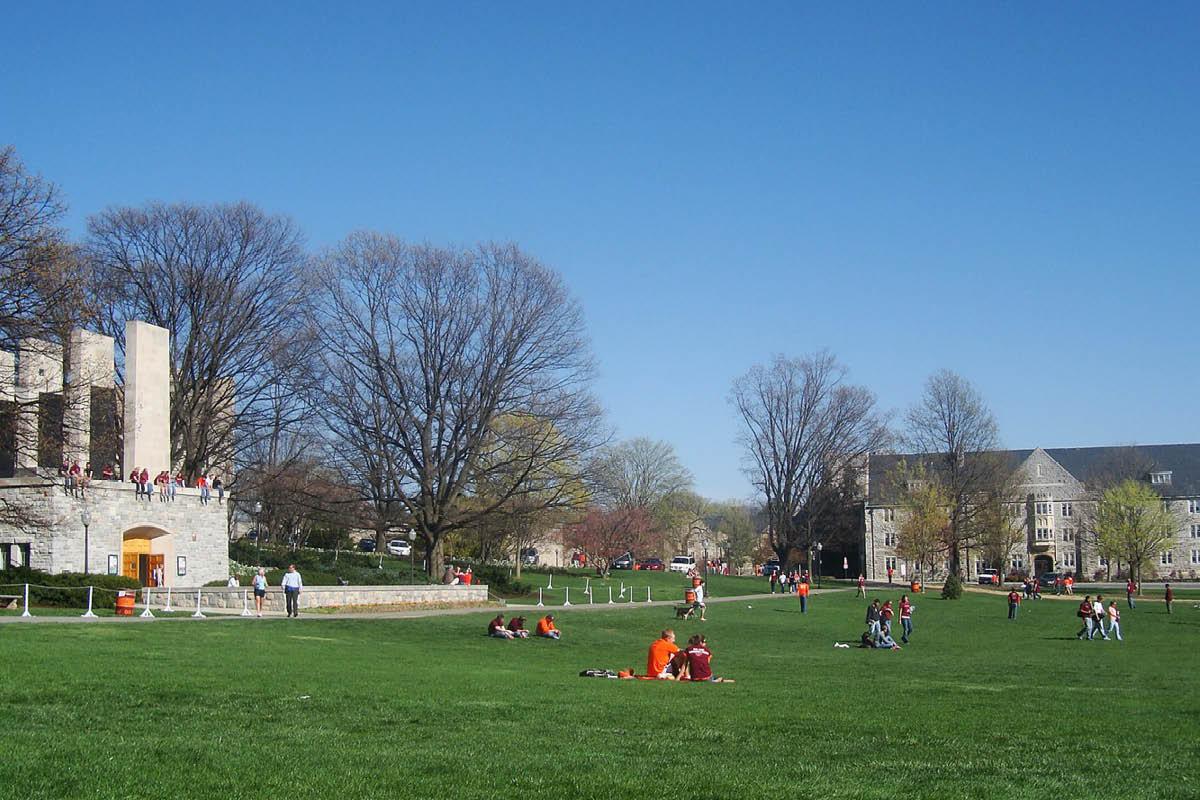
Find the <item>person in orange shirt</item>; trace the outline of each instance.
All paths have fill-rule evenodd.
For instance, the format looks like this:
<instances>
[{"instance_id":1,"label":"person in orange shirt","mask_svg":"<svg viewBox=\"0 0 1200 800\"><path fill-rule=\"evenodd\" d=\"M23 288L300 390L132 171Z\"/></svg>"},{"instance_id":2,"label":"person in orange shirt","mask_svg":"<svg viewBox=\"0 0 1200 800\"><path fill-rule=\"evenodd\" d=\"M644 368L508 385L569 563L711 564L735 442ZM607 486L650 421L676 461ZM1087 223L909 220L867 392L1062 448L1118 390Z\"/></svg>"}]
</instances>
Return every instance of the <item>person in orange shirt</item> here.
<instances>
[{"instance_id":1,"label":"person in orange shirt","mask_svg":"<svg viewBox=\"0 0 1200 800\"><path fill-rule=\"evenodd\" d=\"M802 578L798 588L798 593L800 601L800 605L801 613L806 613L807 609L807 603L810 589L809 584L806 578Z\"/></svg>"},{"instance_id":2,"label":"person in orange shirt","mask_svg":"<svg viewBox=\"0 0 1200 800\"><path fill-rule=\"evenodd\" d=\"M674 680L680 677L681 665L675 658L681 651L675 644L675 635L673 630L667 629L662 631L661 637L653 642L649 647L647 665L647 676L654 678Z\"/></svg>"},{"instance_id":3,"label":"person in orange shirt","mask_svg":"<svg viewBox=\"0 0 1200 800\"><path fill-rule=\"evenodd\" d=\"M556 628L553 614L549 614L539 620L536 627L536 635L540 637L559 639L561 635L560 631Z\"/></svg>"}]
</instances>

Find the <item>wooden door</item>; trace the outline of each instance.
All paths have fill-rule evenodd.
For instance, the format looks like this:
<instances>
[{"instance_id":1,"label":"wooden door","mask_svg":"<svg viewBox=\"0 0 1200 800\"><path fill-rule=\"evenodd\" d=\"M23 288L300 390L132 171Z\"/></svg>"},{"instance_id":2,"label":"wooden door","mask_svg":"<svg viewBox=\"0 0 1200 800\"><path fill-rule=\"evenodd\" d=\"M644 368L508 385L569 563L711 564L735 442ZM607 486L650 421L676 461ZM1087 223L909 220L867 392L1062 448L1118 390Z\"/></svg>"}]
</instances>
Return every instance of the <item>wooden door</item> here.
<instances>
[{"instance_id":1,"label":"wooden door","mask_svg":"<svg viewBox=\"0 0 1200 800\"><path fill-rule=\"evenodd\" d=\"M139 557L139 553L131 553L125 552L122 557L122 576L133 578L138 578Z\"/></svg>"},{"instance_id":2,"label":"wooden door","mask_svg":"<svg viewBox=\"0 0 1200 800\"><path fill-rule=\"evenodd\" d=\"M143 584L149 586L159 586L165 579L164 556L161 554L150 554L148 557L148 568L147 579ZM163 581L155 581L156 574L163 576Z\"/></svg>"}]
</instances>

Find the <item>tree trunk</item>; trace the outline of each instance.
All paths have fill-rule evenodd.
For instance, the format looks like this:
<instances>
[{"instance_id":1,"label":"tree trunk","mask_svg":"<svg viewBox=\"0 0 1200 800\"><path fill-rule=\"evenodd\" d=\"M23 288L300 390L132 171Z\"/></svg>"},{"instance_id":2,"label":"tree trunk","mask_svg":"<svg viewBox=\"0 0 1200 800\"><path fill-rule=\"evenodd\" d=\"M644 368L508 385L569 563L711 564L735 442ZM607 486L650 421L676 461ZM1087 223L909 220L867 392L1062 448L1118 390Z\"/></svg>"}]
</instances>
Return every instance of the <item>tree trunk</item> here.
<instances>
[{"instance_id":1,"label":"tree trunk","mask_svg":"<svg viewBox=\"0 0 1200 800\"><path fill-rule=\"evenodd\" d=\"M442 573L444 569L444 555L443 542L440 536L426 532L422 534L426 540L427 548L427 574L432 578L440 581Z\"/></svg>"}]
</instances>

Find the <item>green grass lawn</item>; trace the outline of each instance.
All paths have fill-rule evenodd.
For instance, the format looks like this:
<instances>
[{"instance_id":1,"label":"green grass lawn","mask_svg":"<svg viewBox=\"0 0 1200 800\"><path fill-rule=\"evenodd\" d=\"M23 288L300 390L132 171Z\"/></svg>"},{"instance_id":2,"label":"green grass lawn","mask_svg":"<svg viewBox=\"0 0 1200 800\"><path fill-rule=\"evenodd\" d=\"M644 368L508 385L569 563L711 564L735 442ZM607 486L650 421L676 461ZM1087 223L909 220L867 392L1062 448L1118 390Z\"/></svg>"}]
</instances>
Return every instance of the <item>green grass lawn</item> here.
<instances>
[{"instance_id":1,"label":"green grass lawn","mask_svg":"<svg viewBox=\"0 0 1200 800\"><path fill-rule=\"evenodd\" d=\"M257 620L163 621L146 624L0 624L0 725L5 733L0 783L6 797L63 798L642 798L669 795L706 798L852 797L859 798L1196 798L1200 611L1182 602L1171 617L1159 607L1123 612L1126 642L1077 642L1073 602L1047 600L1025 606L1017 623L1006 621L1003 599L974 593L957 602L918 598L914 643L900 652L833 649L834 639L855 639L862 629L863 603L840 593L816 597L803 618L793 598L712 605L709 622L676 625L681 638L703 629L713 646L715 671L737 679L735 686L579 678L584 667L644 667L645 647L670 620L667 607L593 611L556 609L565 640L500 641L483 636L487 613L417 620Z\"/></svg>"}]
</instances>

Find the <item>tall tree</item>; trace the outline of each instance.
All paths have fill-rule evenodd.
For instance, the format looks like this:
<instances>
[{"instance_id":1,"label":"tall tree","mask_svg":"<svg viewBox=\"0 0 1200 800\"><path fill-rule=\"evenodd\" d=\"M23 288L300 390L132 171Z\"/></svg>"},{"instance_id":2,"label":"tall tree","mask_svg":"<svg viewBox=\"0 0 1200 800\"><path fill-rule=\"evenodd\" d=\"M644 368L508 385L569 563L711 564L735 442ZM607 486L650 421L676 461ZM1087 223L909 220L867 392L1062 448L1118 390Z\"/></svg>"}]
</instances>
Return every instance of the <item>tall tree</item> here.
<instances>
[{"instance_id":1,"label":"tall tree","mask_svg":"<svg viewBox=\"0 0 1200 800\"><path fill-rule=\"evenodd\" d=\"M427 548L430 574L442 572L444 538L523 498L560 497L546 483L578 481L560 465L583 463L602 438L599 409L590 392L593 368L579 305L569 296L558 275L512 245L486 245L467 250L412 246L385 235L359 232L325 254L315 266L312 328L320 337L319 381L314 382L314 404L330 434L333 451L350 481L383 516L382 525L398 518L415 530Z\"/></svg>"},{"instance_id":2,"label":"tall tree","mask_svg":"<svg viewBox=\"0 0 1200 800\"><path fill-rule=\"evenodd\" d=\"M771 548L786 563L790 550L809 546L810 527L799 520L807 508L815 516L819 487L840 483L845 472L888 443L890 436L870 390L847 383L848 370L826 351L794 360L779 355L769 366L756 366L734 383L731 398L742 420L741 440L746 452L747 474L765 499Z\"/></svg>"},{"instance_id":3,"label":"tall tree","mask_svg":"<svg viewBox=\"0 0 1200 800\"><path fill-rule=\"evenodd\" d=\"M585 554L589 565L594 566L601 575L608 575L613 559L626 552L644 552L654 534L654 524L650 514L643 508L619 508L607 509L593 508L577 523L564 529L564 545L568 548Z\"/></svg>"},{"instance_id":4,"label":"tall tree","mask_svg":"<svg viewBox=\"0 0 1200 800\"><path fill-rule=\"evenodd\" d=\"M1135 480L1126 480L1104 491L1088 523L1095 532L1101 552L1122 558L1130 564L1132 573L1140 584L1143 566L1156 555L1169 547L1181 525L1181 520L1171 511L1165 507L1162 499L1150 486Z\"/></svg>"},{"instance_id":5,"label":"tall tree","mask_svg":"<svg viewBox=\"0 0 1200 800\"><path fill-rule=\"evenodd\" d=\"M593 494L598 502L610 508L641 508L653 511L672 495L690 490L693 484L693 476L680 462L672 446L664 441L656 441L645 438L635 438L607 446L598 453L590 473Z\"/></svg>"},{"instance_id":6,"label":"tall tree","mask_svg":"<svg viewBox=\"0 0 1200 800\"><path fill-rule=\"evenodd\" d=\"M125 321L139 319L170 330L171 416L171 458L190 478L209 470L227 471L261 432L266 433L279 410L273 393L286 386L288 398L297 395L291 382L309 356L299 323L305 303L299 272L305 258L300 232L288 218L268 214L249 204L203 206L155 203L139 208L112 208L90 218L88 245L98 304L108 309L101 325L123 350ZM303 410L295 404L288 409L288 422L300 422Z\"/></svg>"},{"instance_id":7,"label":"tall tree","mask_svg":"<svg viewBox=\"0 0 1200 800\"><path fill-rule=\"evenodd\" d=\"M928 378L922 398L907 412L905 442L913 452L928 457L931 477L939 482L949 497L949 522L946 534L947 552L951 574L959 574L963 549L974 544L984 526L990 498L1004 499L1005 487L1011 486L1012 466L999 450L998 430L994 417L978 390L962 377L948 370L943 370Z\"/></svg>"},{"instance_id":8,"label":"tall tree","mask_svg":"<svg viewBox=\"0 0 1200 800\"><path fill-rule=\"evenodd\" d=\"M756 523L757 514L753 507L741 501L728 501L712 507L709 525L719 533L724 545L725 555L731 567L741 567L751 560L762 545L762 534Z\"/></svg>"}]
</instances>

